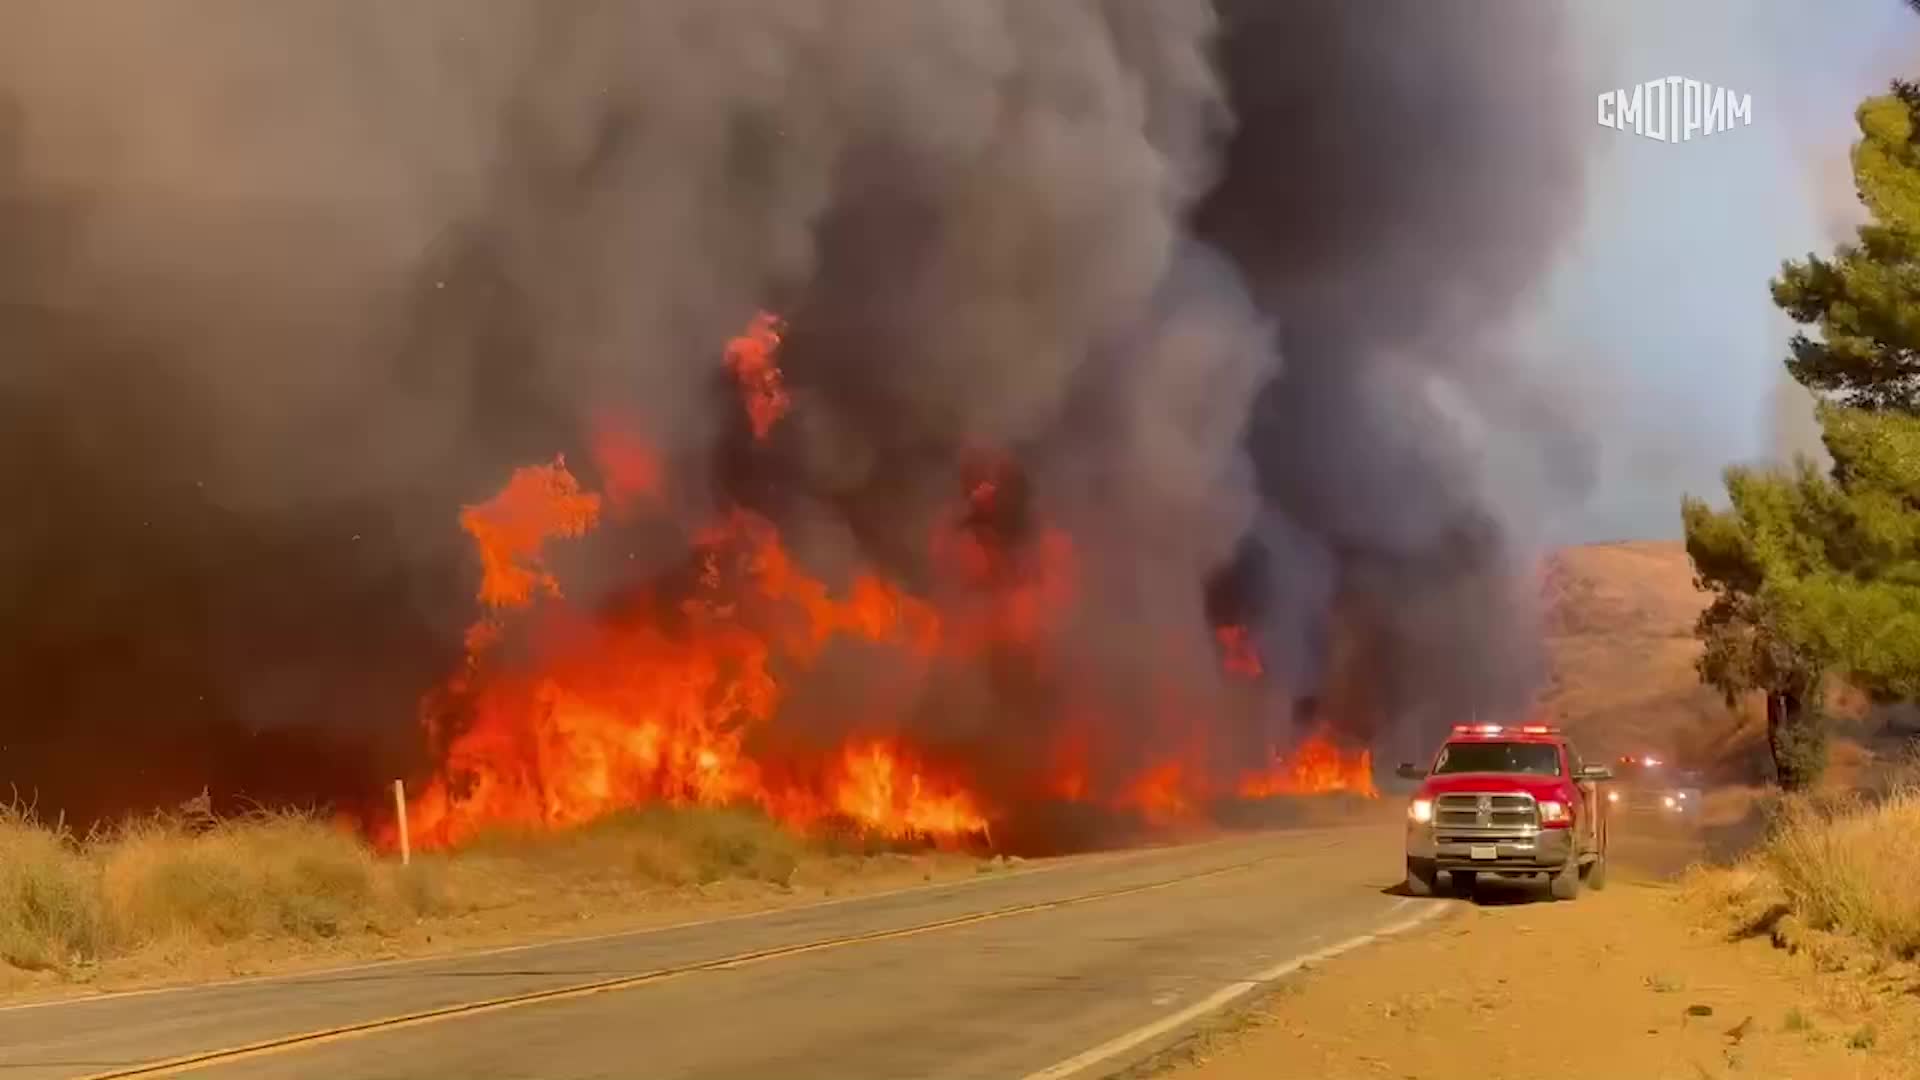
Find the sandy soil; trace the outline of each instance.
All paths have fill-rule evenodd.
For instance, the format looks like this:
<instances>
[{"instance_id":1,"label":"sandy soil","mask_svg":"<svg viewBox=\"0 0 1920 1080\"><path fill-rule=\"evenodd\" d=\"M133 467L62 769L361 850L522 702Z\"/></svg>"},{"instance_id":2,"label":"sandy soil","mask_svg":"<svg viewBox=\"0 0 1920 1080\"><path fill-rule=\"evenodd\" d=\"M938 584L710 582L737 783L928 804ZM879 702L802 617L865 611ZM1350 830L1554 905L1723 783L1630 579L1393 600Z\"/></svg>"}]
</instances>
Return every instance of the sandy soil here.
<instances>
[{"instance_id":1,"label":"sandy soil","mask_svg":"<svg viewBox=\"0 0 1920 1080\"><path fill-rule=\"evenodd\" d=\"M1410 1080L1502 1080L1506 1078L1793 1078L1920 1079L1920 982L1903 994L1871 989L1855 976L1817 972L1810 960L1782 953L1765 940L1729 941L1664 873L1671 851L1650 860L1643 845L1639 874L1618 874L1608 889L1571 903L1552 903L1531 889L1513 887L1467 902L1427 929L1343 956L1285 985L1260 1005L1224 1021L1158 1063L1155 1070L1180 1080L1285 1080L1296 1077Z\"/></svg>"}]
</instances>

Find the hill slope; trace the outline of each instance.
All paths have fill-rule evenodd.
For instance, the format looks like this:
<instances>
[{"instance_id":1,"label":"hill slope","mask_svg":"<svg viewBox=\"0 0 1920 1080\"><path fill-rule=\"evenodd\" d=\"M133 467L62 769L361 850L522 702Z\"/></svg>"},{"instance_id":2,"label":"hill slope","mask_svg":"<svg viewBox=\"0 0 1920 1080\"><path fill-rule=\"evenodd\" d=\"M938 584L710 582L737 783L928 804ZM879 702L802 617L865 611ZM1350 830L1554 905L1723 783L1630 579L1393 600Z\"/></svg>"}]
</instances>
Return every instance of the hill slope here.
<instances>
[{"instance_id":1,"label":"hill slope","mask_svg":"<svg viewBox=\"0 0 1920 1080\"><path fill-rule=\"evenodd\" d=\"M1717 693L1701 685L1693 665L1700 649L1692 628L1709 597L1694 586L1690 560L1679 542L1639 541L1562 548L1549 559L1545 576L1547 641L1551 680L1543 699L1544 709L1573 734L1590 757L1652 752L1704 768L1726 781L1749 781L1770 777L1763 708L1756 698L1730 711ZM1835 683L1827 703L1835 724L1828 785L1856 787L1882 766L1895 766L1913 753L1920 730L1920 711L1911 706L1875 708L1857 690Z\"/></svg>"},{"instance_id":2,"label":"hill slope","mask_svg":"<svg viewBox=\"0 0 1920 1080\"><path fill-rule=\"evenodd\" d=\"M1694 586L1691 563L1679 542L1640 541L1589 545L1562 549L1550 558L1546 571L1547 628L1551 681L1544 698L1545 709L1573 734L1591 757L1649 752L1747 773L1757 764L1764 724L1755 708L1730 711L1717 693L1701 685L1693 665L1701 647L1691 632L1708 597Z\"/></svg>"}]
</instances>

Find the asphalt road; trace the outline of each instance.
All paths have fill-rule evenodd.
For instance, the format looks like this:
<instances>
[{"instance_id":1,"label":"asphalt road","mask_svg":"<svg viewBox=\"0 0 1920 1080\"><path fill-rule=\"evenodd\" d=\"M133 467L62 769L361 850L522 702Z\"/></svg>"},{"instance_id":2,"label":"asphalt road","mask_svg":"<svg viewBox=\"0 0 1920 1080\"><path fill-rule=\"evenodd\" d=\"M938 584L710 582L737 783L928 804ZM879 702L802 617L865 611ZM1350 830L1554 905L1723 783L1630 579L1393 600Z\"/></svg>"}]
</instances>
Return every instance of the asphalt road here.
<instances>
[{"instance_id":1,"label":"asphalt road","mask_svg":"<svg viewBox=\"0 0 1920 1080\"><path fill-rule=\"evenodd\" d=\"M754 1078L841 1080L980 1077L1044 1080L1105 1075L1171 1041L1202 1011L1257 988L1299 958L1364 943L1363 936L1412 924L1445 906L1391 895L1401 876L1401 828L1395 824L1252 834L1210 843L1079 858L947 885L617 936L254 981L0 1009L0 1080L180 1074L211 1078L416 1078Z\"/></svg>"}]
</instances>

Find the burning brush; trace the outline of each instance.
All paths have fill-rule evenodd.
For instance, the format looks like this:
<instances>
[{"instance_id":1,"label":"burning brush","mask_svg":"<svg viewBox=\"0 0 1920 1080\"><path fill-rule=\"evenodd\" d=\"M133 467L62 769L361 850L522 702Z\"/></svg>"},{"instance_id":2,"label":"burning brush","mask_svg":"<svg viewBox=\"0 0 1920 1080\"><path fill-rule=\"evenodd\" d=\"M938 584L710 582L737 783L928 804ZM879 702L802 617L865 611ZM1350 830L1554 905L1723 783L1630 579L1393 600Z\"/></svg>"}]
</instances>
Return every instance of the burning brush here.
<instances>
[{"instance_id":1,"label":"burning brush","mask_svg":"<svg viewBox=\"0 0 1920 1080\"><path fill-rule=\"evenodd\" d=\"M497 496L460 514L483 568L478 597L486 613L468 634L468 661L425 705L428 728L441 747L439 766L405 809L414 845L454 845L490 826L561 828L636 805L752 805L800 831L846 827L892 840L953 846L992 844L991 823L1017 818L1039 802L1083 805L1161 825L1201 819L1212 800L1341 791L1373 796L1370 755L1315 735L1256 769L1225 776L1210 758L1215 726L1170 705L1169 745L1147 748L1146 764L1116 776L1095 705L1068 709L1040 739L1047 750L1009 772L988 733L980 743L920 737L905 717L939 675L1005 666L1012 656L1038 672L1049 669L1048 643L1072 610L1078 587L1072 539L1035 518L1026 479L1009 457L979 454L962 469L961 496L929 544L936 588L924 596L873 570L859 570L839 592L798 563L772 519L739 506L692 536L685 571L640 584L593 610L576 609L547 560L549 547L596 531L606 506L641 508L662 498L660 459L636 433L604 424L594 444L606 492L587 491L562 459L518 469ZM856 645L881 659L864 708L825 743L793 716L792 693L840 645ZM723 354L756 440L766 440L792 406L777 361L780 321L762 314ZM1239 626L1218 630L1223 677L1252 685L1265 671L1250 633Z\"/></svg>"}]
</instances>

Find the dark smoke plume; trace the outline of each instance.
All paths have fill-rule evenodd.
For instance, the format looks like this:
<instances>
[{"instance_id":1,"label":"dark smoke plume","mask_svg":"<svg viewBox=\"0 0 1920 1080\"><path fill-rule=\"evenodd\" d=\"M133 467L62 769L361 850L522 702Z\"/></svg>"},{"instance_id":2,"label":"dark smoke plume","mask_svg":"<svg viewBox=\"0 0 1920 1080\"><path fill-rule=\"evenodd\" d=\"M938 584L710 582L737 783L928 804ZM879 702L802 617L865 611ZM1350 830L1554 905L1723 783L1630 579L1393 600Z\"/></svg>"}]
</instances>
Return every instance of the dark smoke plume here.
<instances>
[{"instance_id":1,"label":"dark smoke plume","mask_svg":"<svg viewBox=\"0 0 1920 1080\"><path fill-rule=\"evenodd\" d=\"M457 660L475 572L453 516L520 464L583 450L597 417L628 416L661 445L688 523L735 499L774 515L812 566L877 563L911 578L968 462L987 452L1016 459L1029 516L1063 525L1081 546L1089 598L1069 643L1072 663L1110 683L1207 680L1215 668L1210 618L1252 623L1290 693L1318 695L1370 671L1378 703L1349 719L1359 737L1523 702L1535 679L1525 523L1541 507L1493 483L1494 432L1538 431L1543 407L1502 338L1580 207L1563 27L1548 5L1142 0L681 0L544 3L25 0L0 10L0 613L0 777L84 817L215 790L270 800L352 798L418 755L417 701ZM768 447L748 453L715 351L760 306L785 314L794 412ZM1044 715L1046 686L1002 673L990 684L946 687L921 720L939 738L980 741L996 717ZM574 573L611 594L641 561L663 570L679 544L627 536L576 551ZM1583 475L1577 443L1555 429L1520 441L1570 487ZM1019 544L1026 516L990 524Z\"/></svg>"},{"instance_id":2,"label":"dark smoke plume","mask_svg":"<svg viewBox=\"0 0 1920 1080\"><path fill-rule=\"evenodd\" d=\"M1505 333L1577 223L1582 200L1573 40L1556 5L1337 3L1280 4L1222 0L1224 65L1239 126L1218 185L1198 212L1199 234L1237 259L1261 307L1281 323L1286 370L1256 400L1248 439L1268 513L1228 575L1269 594L1262 621L1283 655L1324 663L1333 621L1356 621L1375 647L1356 650L1412 749L1422 733L1478 712L1500 717L1525 704L1541 673L1527 522L1549 508L1520 490L1500 488L1488 464L1501 432L1519 434L1519 453L1537 455L1548 486L1568 504L1585 494L1592 464L1576 427L1534 426L1566 415L1504 344Z\"/></svg>"}]
</instances>

